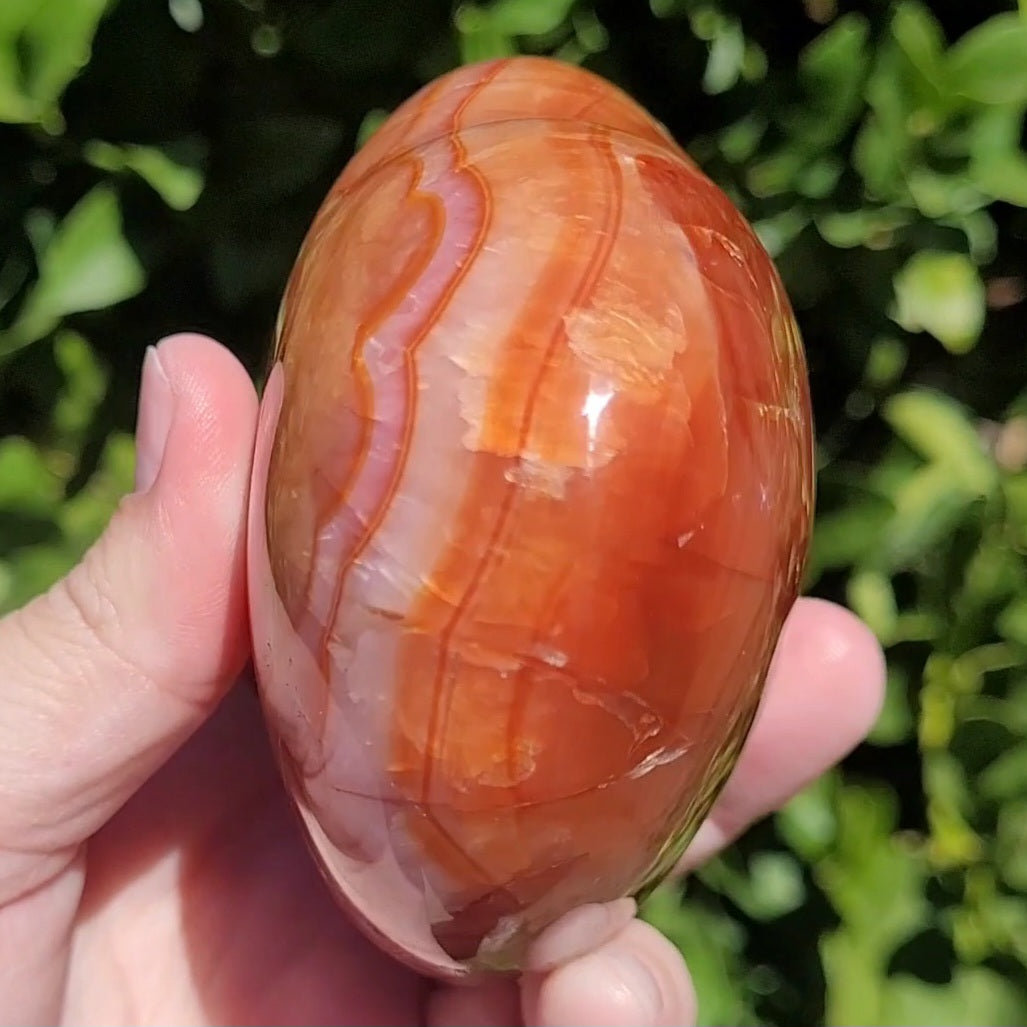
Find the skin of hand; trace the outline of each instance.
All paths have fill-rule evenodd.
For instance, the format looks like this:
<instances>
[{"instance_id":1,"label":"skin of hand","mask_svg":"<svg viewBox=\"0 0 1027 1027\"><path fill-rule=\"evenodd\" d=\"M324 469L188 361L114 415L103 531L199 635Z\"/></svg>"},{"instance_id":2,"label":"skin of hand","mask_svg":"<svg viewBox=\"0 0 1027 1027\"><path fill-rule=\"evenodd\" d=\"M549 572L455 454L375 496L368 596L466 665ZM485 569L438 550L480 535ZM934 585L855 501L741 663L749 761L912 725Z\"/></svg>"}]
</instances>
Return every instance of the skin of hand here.
<instances>
[{"instance_id":1,"label":"skin of hand","mask_svg":"<svg viewBox=\"0 0 1027 1027\"><path fill-rule=\"evenodd\" d=\"M0 1024L263 1024L686 1025L694 1023L696 1000L681 955L624 902L579 911L593 944L590 951L557 946L519 981L472 989L433 985L382 955L358 934L332 902L307 853L271 757L252 682L239 679L248 658L244 524L258 398L244 369L225 348L198 335L168 338L147 355L139 403L137 490L124 499L101 538L65 580L0 623ZM867 629L842 608L816 600L799 600L783 633L759 717L732 778L688 853L683 870L707 858L846 754L868 732L883 699L883 654Z\"/></svg>"}]
</instances>

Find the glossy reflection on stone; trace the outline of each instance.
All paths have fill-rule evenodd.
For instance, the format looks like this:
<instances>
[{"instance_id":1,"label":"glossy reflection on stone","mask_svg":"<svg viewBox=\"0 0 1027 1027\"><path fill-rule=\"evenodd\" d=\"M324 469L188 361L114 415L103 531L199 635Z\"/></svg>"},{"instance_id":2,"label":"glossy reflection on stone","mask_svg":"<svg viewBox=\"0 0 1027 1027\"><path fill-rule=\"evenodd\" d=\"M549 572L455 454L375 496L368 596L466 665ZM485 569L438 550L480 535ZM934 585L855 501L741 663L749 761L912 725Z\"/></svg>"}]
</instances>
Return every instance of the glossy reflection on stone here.
<instances>
[{"instance_id":1,"label":"glossy reflection on stone","mask_svg":"<svg viewBox=\"0 0 1027 1027\"><path fill-rule=\"evenodd\" d=\"M252 493L250 568L255 659L261 693L286 776L320 862L338 897L382 945L424 971L450 976L519 967L533 938L578 906L643 892L672 866L729 773L754 714L775 641L798 588L812 500L811 428L804 358L794 319L772 263L739 213L646 113L613 86L574 67L522 58L464 68L437 81L401 107L345 169L316 217L288 285L263 402Z\"/></svg>"}]
</instances>

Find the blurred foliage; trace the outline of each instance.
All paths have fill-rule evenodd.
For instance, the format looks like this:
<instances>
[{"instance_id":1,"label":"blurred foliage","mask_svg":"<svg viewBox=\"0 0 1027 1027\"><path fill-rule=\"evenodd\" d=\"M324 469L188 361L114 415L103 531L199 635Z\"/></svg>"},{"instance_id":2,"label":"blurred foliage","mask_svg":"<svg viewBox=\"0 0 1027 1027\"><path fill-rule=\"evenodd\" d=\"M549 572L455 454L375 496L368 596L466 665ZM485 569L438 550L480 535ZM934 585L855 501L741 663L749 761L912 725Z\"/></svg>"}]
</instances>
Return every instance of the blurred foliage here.
<instances>
[{"instance_id":1,"label":"blurred foliage","mask_svg":"<svg viewBox=\"0 0 1027 1027\"><path fill-rule=\"evenodd\" d=\"M46 586L84 552L131 483L133 410L143 347L169 331L195 327L222 338L258 372L284 280L313 211L350 153L409 92L456 63L521 51L581 62L621 84L662 119L754 222L785 276L808 343L818 429L820 496L807 587L858 610L888 648L888 702L868 744L683 886L658 890L645 911L689 956L706 1024L1027 1024L1027 153L1027 3L908 0L478 0L3 0L0 4L0 610L13 608Z\"/></svg>"}]
</instances>

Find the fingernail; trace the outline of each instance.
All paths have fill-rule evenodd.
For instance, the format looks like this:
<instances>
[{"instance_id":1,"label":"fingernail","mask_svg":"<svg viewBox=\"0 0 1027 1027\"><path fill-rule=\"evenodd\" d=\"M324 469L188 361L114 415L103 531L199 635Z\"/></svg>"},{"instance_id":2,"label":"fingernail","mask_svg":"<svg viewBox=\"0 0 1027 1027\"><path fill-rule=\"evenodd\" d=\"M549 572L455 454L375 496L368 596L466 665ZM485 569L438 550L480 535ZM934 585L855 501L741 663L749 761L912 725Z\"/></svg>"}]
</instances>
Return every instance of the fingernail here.
<instances>
[{"instance_id":1,"label":"fingernail","mask_svg":"<svg viewBox=\"0 0 1027 1027\"><path fill-rule=\"evenodd\" d=\"M149 346L143 362L136 430L136 455L135 486L136 492L147 492L157 478L163 458L175 408L175 396L161 362L157 347Z\"/></svg>"},{"instance_id":2,"label":"fingernail","mask_svg":"<svg viewBox=\"0 0 1027 1027\"><path fill-rule=\"evenodd\" d=\"M604 987L619 999L624 1008L631 1008L633 1013L631 1024L643 1027L660 1023L663 1018L663 999L660 987L651 970L637 956L625 953L596 956L596 971L597 987Z\"/></svg>"},{"instance_id":3,"label":"fingernail","mask_svg":"<svg viewBox=\"0 0 1027 1027\"><path fill-rule=\"evenodd\" d=\"M536 972L547 972L562 964L583 956L601 947L633 919L638 910L634 899L626 898L607 903L586 904L565 915L544 931L531 947L527 957L527 968Z\"/></svg>"}]
</instances>

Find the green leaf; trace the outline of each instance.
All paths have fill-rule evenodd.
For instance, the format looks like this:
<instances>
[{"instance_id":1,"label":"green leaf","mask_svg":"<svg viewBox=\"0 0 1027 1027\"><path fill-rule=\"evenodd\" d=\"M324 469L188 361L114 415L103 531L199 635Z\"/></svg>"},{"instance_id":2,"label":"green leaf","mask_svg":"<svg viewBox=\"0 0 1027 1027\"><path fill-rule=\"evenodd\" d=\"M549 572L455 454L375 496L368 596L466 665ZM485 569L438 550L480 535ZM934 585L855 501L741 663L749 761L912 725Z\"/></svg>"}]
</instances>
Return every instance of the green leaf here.
<instances>
[{"instance_id":1,"label":"green leaf","mask_svg":"<svg viewBox=\"0 0 1027 1027\"><path fill-rule=\"evenodd\" d=\"M44 591L68 571L74 562L62 545L41 544L36 546L20 549L9 559L0 563L0 616L12 611Z\"/></svg>"},{"instance_id":2,"label":"green leaf","mask_svg":"<svg viewBox=\"0 0 1027 1027\"><path fill-rule=\"evenodd\" d=\"M710 95L716 95L727 91L736 84L741 73L746 53L746 39L741 26L736 20L725 18L710 43L709 54L703 78L703 91Z\"/></svg>"},{"instance_id":3,"label":"green leaf","mask_svg":"<svg viewBox=\"0 0 1027 1027\"><path fill-rule=\"evenodd\" d=\"M998 245L998 229L992 216L985 210L978 210L961 217L946 219L944 223L960 229L965 235L971 260L979 266L989 264L995 259Z\"/></svg>"},{"instance_id":4,"label":"green leaf","mask_svg":"<svg viewBox=\"0 0 1027 1027\"><path fill-rule=\"evenodd\" d=\"M111 172L131 171L148 183L173 210L184 211L190 209L197 201L203 190L204 181L202 173L196 168L177 162L167 153L157 147L134 145L117 146L103 141L93 141L86 144L83 152L86 160L95 167Z\"/></svg>"},{"instance_id":5,"label":"green leaf","mask_svg":"<svg viewBox=\"0 0 1027 1027\"><path fill-rule=\"evenodd\" d=\"M966 353L974 347L983 328L985 317L985 288L976 267L965 254L926 250L913 256L896 276L894 284L896 300L895 320L910 332L925 331L936 337L952 354Z\"/></svg>"},{"instance_id":6,"label":"green leaf","mask_svg":"<svg viewBox=\"0 0 1027 1027\"><path fill-rule=\"evenodd\" d=\"M108 377L87 340L74 331L60 331L54 339L54 358L65 379L65 383L58 396L53 409L52 420L57 441L74 447L79 445L107 391Z\"/></svg>"},{"instance_id":7,"label":"green leaf","mask_svg":"<svg viewBox=\"0 0 1027 1027\"><path fill-rule=\"evenodd\" d=\"M907 974L900 974L888 979L883 985L880 1024L931 1024L940 1027L962 1027L969 1023L994 1025L1019 1024L1027 1019L1027 1003L1015 984L995 971L984 967L961 966L956 968L951 982L943 985L932 984Z\"/></svg>"},{"instance_id":8,"label":"green leaf","mask_svg":"<svg viewBox=\"0 0 1027 1027\"><path fill-rule=\"evenodd\" d=\"M999 812L996 836L997 857L1003 878L1011 887L1020 891L1027 891L1027 801L1021 797L1004 804Z\"/></svg>"},{"instance_id":9,"label":"green leaf","mask_svg":"<svg viewBox=\"0 0 1027 1027\"><path fill-rule=\"evenodd\" d=\"M895 508L886 498L868 495L845 504L838 509L819 515L815 522L809 563L811 574L819 574L828 569L843 567L868 560L877 550L880 544L882 530L893 514Z\"/></svg>"},{"instance_id":10,"label":"green leaf","mask_svg":"<svg viewBox=\"0 0 1027 1027\"><path fill-rule=\"evenodd\" d=\"M950 470L953 479L972 495L988 495L997 483L997 469L964 409L956 401L941 393L923 388L895 395L884 404L883 416L898 436L928 460L944 466Z\"/></svg>"},{"instance_id":11,"label":"green leaf","mask_svg":"<svg viewBox=\"0 0 1027 1027\"><path fill-rule=\"evenodd\" d=\"M979 608L1000 603L1019 592L1027 592L1027 563L1009 560L1009 546L1004 538L990 536L981 541L976 550L967 560L964 573L962 610L968 602Z\"/></svg>"},{"instance_id":12,"label":"green leaf","mask_svg":"<svg viewBox=\"0 0 1027 1027\"><path fill-rule=\"evenodd\" d=\"M890 643L896 626L898 611L896 599L890 578L879 571L867 569L858 571L851 576L847 585L847 598L850 606L874 632L885 646Z\"/></svg>"},{"instance_id":13,"label":"green leaf","mask_svg":"<svg viewBox=\"0 0 1027 1027\"><path fill-rule=\"evenodd\" d=\"M356 148L358 149L364 146L367 142L389 117L390 112L381 108L376 108L367 112L360 124L357 134Z\"/></svg>"},{"instance_id":14,"label":"green leaf","mask_svg":"<svg viewBox=\"0 0 1027 1027\"><path fill-rule=\"evenodd\" d=\"M868 50L869 24L862 15L848 14L841 17L805 48L799 59L798 80L806 98L805 105L791 111L782 119L789 131L800 137L807 146L826 148L841 138L850 128L863 107L862 88L869 64Z\"/></svg>"},{"instance_id":15,"label":"green leaf","mask_svg":"<svg viewBox=\"0 0 1027 1027\"><path fill-rule=\"evenodd\" d=\"M999 803L1016 799L1027 793L1027 741L1003 752L996 758L978 775L977 785L982 795L994 802Z\"/></svg>"},{"instance_id":16,"label":"green leaf","mask_svg":"<svg viewBox=\"0 0 1027 1027\"><path fill-rule=\"evenodd\" d=\"M9 40L17 37L24 29L38 5L39 0L5 0L4 4L0 5L0 39Z\"/></svg>"},{"instance_id":17,"label":"green leaf","mask_svg":"<svg viewBox=\"0 0 1027 1027\"><path fill-rule=\"evenodd\" d=\"M72 559L77 560L95 540L106 526L122 497L132 489L135 466L135 443L130 435L115 432L108 436L98 469L90 479L87 486L67 501L61 511L60 525L68 543L68 550Z\"/></svg>"},{"instance_id":18,"label":"green leaf","mask_svg":"<svg viewBox=\"0 0 1027 1027\"><path fill-rule=\"evenodd\" d=\"M889 666L887 676L885 699L880 713L870 735L870 740L874 745L883 746L897 745L909 740L914 735L914 720L909 698L909 679L900 666Z\"/></svg>"},{"instance_id":19,"label":"green leaf","mask_svg":"<svg viewBox=\"0 0 1027 1027\"><path fill-rule=\"evenodd\" d=\"M4 554L4 545L10 537L10 532L0 532L0 615L16 608L51 585L77 562L107 524L122 496L131 488L134 463L134 446L130 437L115 432L106 440L97 470L74 496L61 502L66 485L52 468L56 454L43 451L27 452L25 442L20 443L21 452L13 460L0 443L0 486L13 481L13 489L23 498L33 489L39 496L28 503L48 502L57 536ZM34 508L18 504L17 498L10 508L23 517ZM64 462L63 472L70 474L74 468Z\"/></svg>"},{"instance_id":20,"label":"green leaf","mask_svg":"<svg viewBox=\"0 0 1027 1027\"><path fill-rule=\"evenodd\" d=\"M705 885L724 894L750 918L758 920L772 920L791 912L801 905L805 896L805 887L799 865L791 853L762 851L754 854L744 869L740 869L727 859L715 860L696 872Z\"/></svg>"},{"instance_id":21,"label":"green leaf","mask_svg":"<svg viewBox=\"0 0 1027 1027\"><path fill-rule=\"evenodd\" d=\"M892 33L901 50L921 75L925 81L940 89L944 78L943 64L945 44L943 31L930 10L915 0L905 0L896 9L891 26Z\"/></svg>"},{"instance_id":22,"label":"green leaf","mask_svg":"<svg viewBox=\"0 0 1027 1027\"><path fill-rule=\"evenodd\" d=\"M998 631L1005 637L1027 647L1027 596L1020 596L1015 599L1002 611L997 620Z\"/></svg>"},{"instance_id":23,"label":"green leaf","mask_svg":"<svg viewBox=\"0 0 1027 1027\"><path fill-rule=\"evenodd\" d=\"M506 35L495 31L486 24L471 30L461 30L460 45L461 61L466 64L512 56L518 52L513 41Z\"/></svg>"},{"instance_id":24,"label":"green leaf","mask_svg":"<svg viewBox=\"0 0 1027 1027\"><path fill-rule=\"evenodd\" d=\"M21 36L38 0L6 0L0 6L0 122L27 122L33 120L36 114L35 106L23 87L23 70L18 50Z\"/></svg>"},{"instance_id":25,"label":"green leaf","mask_svg":"<svg viewBox=\"0 0 1027 1027\"><path fill-rule=\"evenodd\" d=\"M775 818L778 833L784 842L805 862L812 863L818 860L829 851L837 836L838 825L834 802L837 785L836 774L829 772L807 786L785 805L777 814Z\"/></svg>"},{"instance_id":26,"label":"green leaf","mask_svg":"<svg viewBox=\"0 0 1027 1027\"><path fill-rule=\"evenodd\" d=\"M908 476L898 488L895 495L895 513L885 529L882 554L888 567L894 570L909 567L949 535L962 520L975 498L963 485L949 467L943 464L930 464Z\"/></svg>"},{"instance_id":27,"label":"green leaf","mask_svg":"<svg viewBox=\"0 0 1027 1027\"><path fill-rule=\"evenodd\" d=\"M956 729L956 705L960 689L953 682L953 660L948 655L936 652L928 657L923 674L923 685L920 695L920 706L918 726L918 738L922 750L942 750L949 746Z\"/></svg>"},{"instance_id":28,"label":"green leaf","mask_svg":"<svg viewBox=\"0 0 1027 1027\"><path fill-rule=\"evenodd\" d=\"M904 170L905 151L909 145L906 136L899 141L878 112L864 119L856 140L853 151L853 164L863 179L869 196L875 199L887 201L903 198L905 193Z\"/></svg>"},{"instance_id":29,"label":"green leaf","mask_svg":"<svg viewBox=\"0 0 1027 1027\"><path fill-rule=\"evenodd\" d=\"M739 164L752 158L767 130L767 120L754 114L742 118L725 127L719 135L718 145L725 158L732 163Z\"/></svg>"},{"instance_id":30,"label":"green leaf","mask_svg":"<svg viewBox=\"0 0 1027 1027\"><path fill-rule=\"evenodd\" d=\"M0 336L0 358L50 333L66 315L106 308L136 295L145 285L144 269L122 233L121 213L117 197L107 186L96 186L64 218L41 258L38 279L28 296L13 327Z\"/></svg>"},{"instance_id":31,"label":"green leaf","mask_svg":"<svg viewBox=\"0 0 1027 1027\"><path fill-rule=\"evenodd\" d=\"M966 817L971 807L970 789L965 770L956 758L946 749L925 753L923 764L924 790L928 800L927 811L931 833L927 850L933 867L943 870L964 867L977 862L983 855L983 842L968 824ZM926 734L921 730L922 746Z\"/></svg>"},{"instance_id":32,"label":"green leaf","mask_svg":"<svg viewBox=\"0 0 1027 1027\"><path fill-rule=\"evenodd\" d=\"M1023 110L1019 107L984 107L974 115L968 134L966 148L969 158L966 168L966 179L984 198L1027 206L1027 157L1019 145L1023 126ZM983 211L969 215L964 226L972 253L977 264L984 265L994 259L997 247L997 231L994 219Z\"/></svg>"},{"instance_id":33,"label":"green leaf","mask_svg":"<svg viewBox=\"0 0 1027 1027\"><path fill-rule=\"evenodd\" d=\"M994 156L976 161L970 166L969 174L978 189L995 199L1027 208L1027 154L1018 151Z\"/></svg>"},{"instance_id":34,"label":"green leaf","mask_svg":"<svg viewBox=\"0 0 1027 1027\"><path fill-rule=\"evenodd\" d=\"M910 216L908 212L896 207L870 207L859 210L851 211L827 211L816 219L817 227L825 241L838 248L849 248L871 244L878 246L889 239L895 231L909 222Z\"/></svg>"},{"instance_id":35,"label":"green leaf","mask_svg":"<svg viewBox=\"0 0 1027 1027\"><path fill-rule=\"evenodd\" d=\"M947 73L948 86L952 92L973 101L988 104L1011 104L1027 102L1027 20L1011 12L993 16L966 33L949 51Z\"/></svg>"},{"instance_id":36,"label":"green leaf","mask_svg":"<svg viewBox=\"0 0 1027 1027\"><path fill-rule=\"evenodd\" d=\"M881 390L893 387L904 371L909 357L909 348L904 340L889 335L875 338L868 355L864 371L864 380L871 389Z\"/></svg>"},{"instance_id":37,"label":"green leaf","mask_svg":"<svg viewBox=\"0 0 1027 1027\"><path fill-rule=\"evenodd\" d=\"M980 209L987 201L967 175L950 173L939 173L928 167L920 166L909 171L906 182L909 193L918 210L928 218L938 220L971 213Z\"/></svg>"},{"instance_id":38,"label":"green leaf","mask_svg":"<svg viewBox=\"0 0 1027 1027\"><path fill-rule=\"evenodd\" d=\"M15 436L0 439L0 510L39 514L46 514L53 511L59 495L59 481L48 467L41 451L27 439Z\"/></svg>"},{"instance_id":39,"label":"green leaf","mask_svg":"<svg viewBox=\"0 0 1027 1027\"><path fill-rule=\"evenodd\" d=\"M756 918L768 920L775 919L793 911L802 905L806 891L800 865L792 855L786 852L763 851L753 855L749 862L753 901L750 914Z\"/></svg>"},{"instance_id":40,"label":"green leaf","mask_svg":"<svg viewBox=\"0 0 1027 1027\"><path fill-rule=\"evenodd\" d=\"M458 34L462 60L467 63L511 55L517 53L516 38L524 36L544 36L557 30L567 19L576 0L498 0L486 7L473 3L460 4L452 18Z\"/></svg>"},{"instance_id":41,"label":"green leaf","mask_svg":"<svg viewBox=\"0 0 1027 1027\"><path fill-rule=\"evenodd\" d=\"M824 199L833 193L844 170L844 165L833 156L826 155L812 161L797 177L796 186L797 190L802 196L813 199Z\"/></svg>"},{"instance_id":42,"label":"green leaf","mask_svg":"<svg viewBox=\"0 0 1027 1027\"><path fill-rule=\"evenodd\" d=\"M97 27L109 4L109 0L3 0L0 18L0 120L15 122L39 121L52 115L55 106L67 86L88 62Z\"/></svg>"},{"instance_id":43,"label":"green leaf","mask_svg":"<svg viewBox=\"0 0 1027 1027\"><path fill-rule=\"evenodd\" d=\"M888 790L848 786L839 793L838 809L840 829L837 847L815 868L815 876L842 920L838 929L822 938L821 951L826 982L826 1024L879 1024L887 1022L881 1011L881 983L894 948L924 922L926 907L923 890L925 876L922 861L893 834L897 816L895 796Z\"/></svg>"},{"instance_id":44,"label":"green leaf","mask_svg":"<svg viewBox=\"0 0 1027 1027\"><path fill-rule=\"evenodd\" d=\"M191 33L197 32L202 28L204 21L204 12L200 0L168 0L168 11L174 21L183 31Z\"/></svg>"},{"instance_id":45,"label":"green leaf","mask_svg":"<svg viewBox=\"0 0 1027 1027\"><path fill-rule=\"evenodd\" d=\"M976 161L1013 154L1019 151L1023 124L1023 110L1017 106L980 107L974 112L967 134L967 148L972 160Z\"/></svg>"},{"instance_id":46,"label":"green leaf","mask_svg":"<svg viewBox=\"0 0 1027 1027\"><path fill-rule=\"evenodd\" d=\"M488 30L505 36L534 35L544 35L561 26L568 16L576 0L499 0L485 7L470 3L460 6L455 16L456 27L461 33Z\"/></svg>"},{"instance_id":47,"label":"green leaf","mask_svg":"<svg viewBox=\"0 0 1027 1027\"><path fill-rule=\"evenodd\" d=\"M108 6L109 0L50 0L39 5L25 32L25 39L31 57L29 63L30 71L27 77L29 93L39 105L55 103L69 83L88 62L91 53L92 41L100 21Z\"/></svg>"},{"instance_id":48,"label":"green leaf","mask_svg":"<svg viewBox=\"0 0 1027 1027\"><path fill-rule=\"evenodd\" d=\"M997 698L986 694L973 697L971 708L973 715L988 719L1001 724L1011 732L1027 739L1027 677L1009 688L1007 697Z\"/></svg>"},{"instance_id":49,"label":"green leaf","mask_svg":"<svg viewBox=\"0 0 1027 1027\"><path fill-rule=\"evenodd\" d=\"M929 23L917 14L920 8L912 6L900 8L893 26L892 38L876 48L876 57L866 84L865 95L873 114L863 120L853 154L853 162L872 197L886 201L905 204L908 199L907 176L924 168L923 153L925 142L937 134L948 111L941 97L941 86L931 78L937 41L932 41L933 31Z\"/></svg>"},{"instance_id":50,"label":"green leaf","mask_svg":"<svg viewBox=\"0 0 1027 1027\"><path fill-rule=\"evenodd\" d=\"M783 211L778 215L755 222L753 226L763 245L772 256L778 257L785 249L802 231L808 223L808 218L798 206Z\"/></svg>"}]
</instances>

